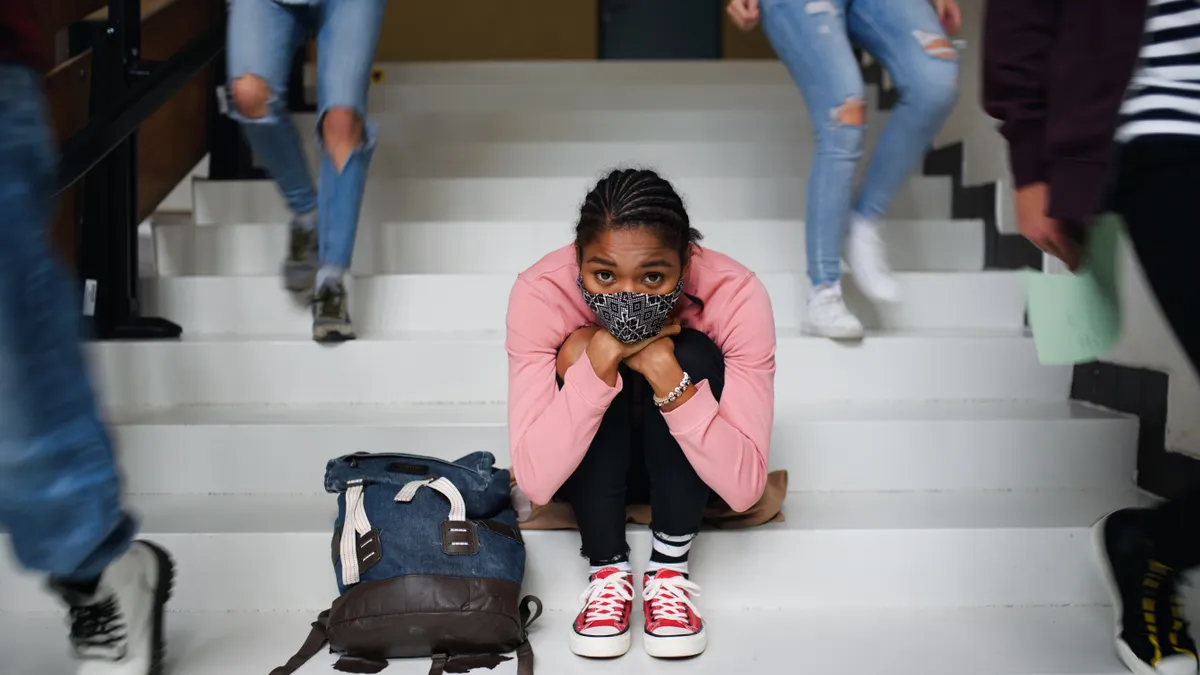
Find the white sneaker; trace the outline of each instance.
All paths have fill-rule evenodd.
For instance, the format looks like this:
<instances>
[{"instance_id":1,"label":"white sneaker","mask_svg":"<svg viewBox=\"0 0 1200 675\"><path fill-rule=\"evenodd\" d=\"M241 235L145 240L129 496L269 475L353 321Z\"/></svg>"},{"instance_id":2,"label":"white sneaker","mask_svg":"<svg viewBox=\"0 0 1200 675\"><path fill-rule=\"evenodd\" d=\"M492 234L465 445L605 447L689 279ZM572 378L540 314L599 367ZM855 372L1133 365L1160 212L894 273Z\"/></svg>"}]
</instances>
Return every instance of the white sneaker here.
<instances>
[{"instance_id":1,"label":"white sneaker","mask_svg":"<svg viewBox=\"0 0 1200 675\"><path fill-rule=\"evenodd\" d=\"M848 309L845 304L840 283L812 288L808 296L802 327L803 332L811 335L836 339L861 339L864 334L864 326Z\"/></svg>"},{"instance_id":2,"label":"white sneaker","mask_svg":"<svg viewBox=\"0 0 1200 675\"><path fill-rule=\"evenodd\" d=\"M105 570L95 595L84 597L59 589L70 606L71 640L79 664L78 675L162 675L165 642L163 630L164 608L172 590L173 565L167 552L150 542L139 541L133 543L129 551Z\"/></svg>"},{"instance_id":3,"label":"white sneaker","mask_svg":"<svg viewBox=\"0 0 1200 675\"><path fill-rule=\"evenodd\" d=\"M851 217L845 248L846 259L853 273L855 283L869 299L877 302L888 303L899 302L901 295L901 289L887 261L886 248L879 231L879 224L854 213Z\"/></svg>"}]
</instances>

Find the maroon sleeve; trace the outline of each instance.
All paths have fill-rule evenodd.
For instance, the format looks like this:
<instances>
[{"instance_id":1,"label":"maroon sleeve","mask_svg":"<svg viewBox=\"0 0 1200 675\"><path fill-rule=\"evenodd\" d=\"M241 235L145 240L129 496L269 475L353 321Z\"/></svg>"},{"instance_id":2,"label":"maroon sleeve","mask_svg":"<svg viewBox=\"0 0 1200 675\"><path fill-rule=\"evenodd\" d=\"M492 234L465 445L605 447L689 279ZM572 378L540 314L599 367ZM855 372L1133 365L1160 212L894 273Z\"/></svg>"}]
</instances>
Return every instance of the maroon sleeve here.
<instances>
[{"instance_id":1,"label":"maroon sleeve","mask_svg":"<svg viewBox=\"0 0 1200 675\"><path fill-rule=\"evenodd\" d=\"M1081 221L1095 214L1102 208L1116 146L1114 137L1119 120L1120 108L1136 65L1144 31L1147 0L1064 0L1060 21L1062 29L1054 47L1050 78L1046 132L1047 148L1047 176L1050 187L1049 215L1060 220Z\"/></svg>"},{"instance_id":2,"label":"maroon sleeve","mask_svg":"<svg viewBox=\"0 0 1200 675\"><path fill-rule=\"evenodd\" d=\"M1008 142L1010 162L1016 188L1047 180L1047 120L1050 61L1056 41L1062 0L989 0L986 5L983 33L983 57L982 90L983 106L988 114L1000 121L1000 132Z\"/></svg>"}]
</instances>

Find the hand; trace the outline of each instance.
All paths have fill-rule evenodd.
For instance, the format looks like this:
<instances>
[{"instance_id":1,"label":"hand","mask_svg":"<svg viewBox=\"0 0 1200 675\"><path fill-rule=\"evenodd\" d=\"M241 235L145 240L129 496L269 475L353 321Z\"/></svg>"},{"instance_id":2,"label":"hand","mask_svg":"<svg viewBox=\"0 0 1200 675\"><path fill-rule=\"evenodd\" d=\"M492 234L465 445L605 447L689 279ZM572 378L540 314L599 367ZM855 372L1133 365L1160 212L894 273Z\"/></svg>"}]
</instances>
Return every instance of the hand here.
<instances>
[{"instance_id":1,"label":"hand","mask_svg":"<svg viewBox=\"0 0 1200 675\"><path fill-rule=\"evenodd\" d=\"M603 329L595 326L585 326L574 331L560 347L556 362L556 374L561 378L565 377L566 371L578 361L585 351L593 337Z\"/></svg>"},{"instance_id":2,"label":"hand","mask_svg":"<svg viewBox=\"0 0 1200 675\"><path fill-rule=\"evenodd\" d=\"M957 34L961 27L962 21L961 11L956 0L930 0L941 22L943 29L949 37Z\"/></svg>"},{"instance_id":3,"label":"hand","mask_svg":"<svg viewBox=\"0 0 1200 675\"><path fill-rule=\"evenodd\" d=\"M1080 260L1080 246L1064 223L1047 215L1049 200L1049 188L1047 183L1031 183L1015 191L1014 198L1019 230L1022 235L1041 250L1060 259L1073 271L1078 268Z\"/></svg>"},{"instance_id":4,"label":"hand","mask_svg":"<svg viewBox=\"0 0 1200 675\"><path fill-rule=\"evenodd\" d=\"M596 373L600 378L611 386L615 385L618 364L641 351L658 340L679 334L681 327L680 322L671 318L657 336L631 344L622 343L605 330L598 331L588 343L586 351Z\"/></svg>"},{"instance_id":5,"label":"hand","mask_svg":"<svg viewBox=\"0 0 1200 675\"><path fill-rule=\"evenodd\" d=\"M730 0L727 8L727 12L736 26L743 31L748 32L754 29L758 24L761 17L759 7L759 0Z\"/></svg>"},{"instance_id":6,"label":"hand","mask_svg":"<svg viewBox=\"0 0 1200 675\"><path fill-rule=\"evenodd\" d=\"M648 376L657 366L661 371L661 366L675 360L673 340L667 336L656 339L639 351L625 359L624 363L632 369L644 376Z\"/></svg>"}]
</instances>

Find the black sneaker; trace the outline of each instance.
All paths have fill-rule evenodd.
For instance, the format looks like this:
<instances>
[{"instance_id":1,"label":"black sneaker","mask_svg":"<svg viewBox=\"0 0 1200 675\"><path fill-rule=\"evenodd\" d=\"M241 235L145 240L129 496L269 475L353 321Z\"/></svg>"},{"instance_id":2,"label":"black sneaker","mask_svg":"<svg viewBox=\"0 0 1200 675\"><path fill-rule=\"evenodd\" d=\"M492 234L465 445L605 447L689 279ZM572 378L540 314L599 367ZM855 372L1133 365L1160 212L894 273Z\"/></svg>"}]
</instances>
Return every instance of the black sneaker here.
<instances>
[{"instance_id":1,"label":"black sneaker","mask_svg":"<svg viewBox=\"0 0 1200 675\"><path fill-rule=\"evenodd\" d=\"M344 286L338 283L327 283L322 285L313 298L313 340L322 343L333 343L356 339L356 335L349 317L347 295Z\"/></svg>"},{"instance_id":2,"label":"black sneaker","mask_svg":"<svg viewBox=\"0 0 1200 675\"><path fill-rule=\"evenodd\" d=\"M310 292L313 287L318 269L319 234L316 229L301 227L294 222L290 228L288 251L283 268L285 287L290 291L299 293Z\"/></svg>"},{"instance_id":3,"label":"black sneaker","mask_svg":"<svg viewBox=\"0 0 1200 675\"><path fill-rule=\"evenodd\" d=\"M1116 650L1122 662L1136 675L1197 675L1196 646L1191 636L1178 588L1181 578L1179 572L1154 559L1153 549L1145 524L1147 510L1130 508L1116 511L1100 520L1093 529L1094 540L1104 577L1110 591L1116 614Z\"/></svg>"}]
</instances>

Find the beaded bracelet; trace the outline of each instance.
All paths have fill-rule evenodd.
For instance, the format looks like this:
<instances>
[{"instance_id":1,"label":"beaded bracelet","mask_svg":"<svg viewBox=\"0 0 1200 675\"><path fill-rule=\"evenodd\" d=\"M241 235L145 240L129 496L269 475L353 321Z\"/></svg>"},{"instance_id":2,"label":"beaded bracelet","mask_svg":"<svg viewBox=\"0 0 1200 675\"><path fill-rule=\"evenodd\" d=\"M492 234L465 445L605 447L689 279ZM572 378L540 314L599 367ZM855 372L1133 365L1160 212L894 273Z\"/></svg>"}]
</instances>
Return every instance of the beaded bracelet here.
<instances>
[{"instance_id":1,"label":"beaded bracelet","mask_svg":"<svg viewBox=\"0 0 1200 675\"><path fill-rule=\"evenodd\" d=\"M685 371L678 386L664 398L660 398L657 396L653 396L653 401L656 406L660 408L673 402L682 397L687 388L691 383L690 375Z\"/></svg>"}]
</instances>

